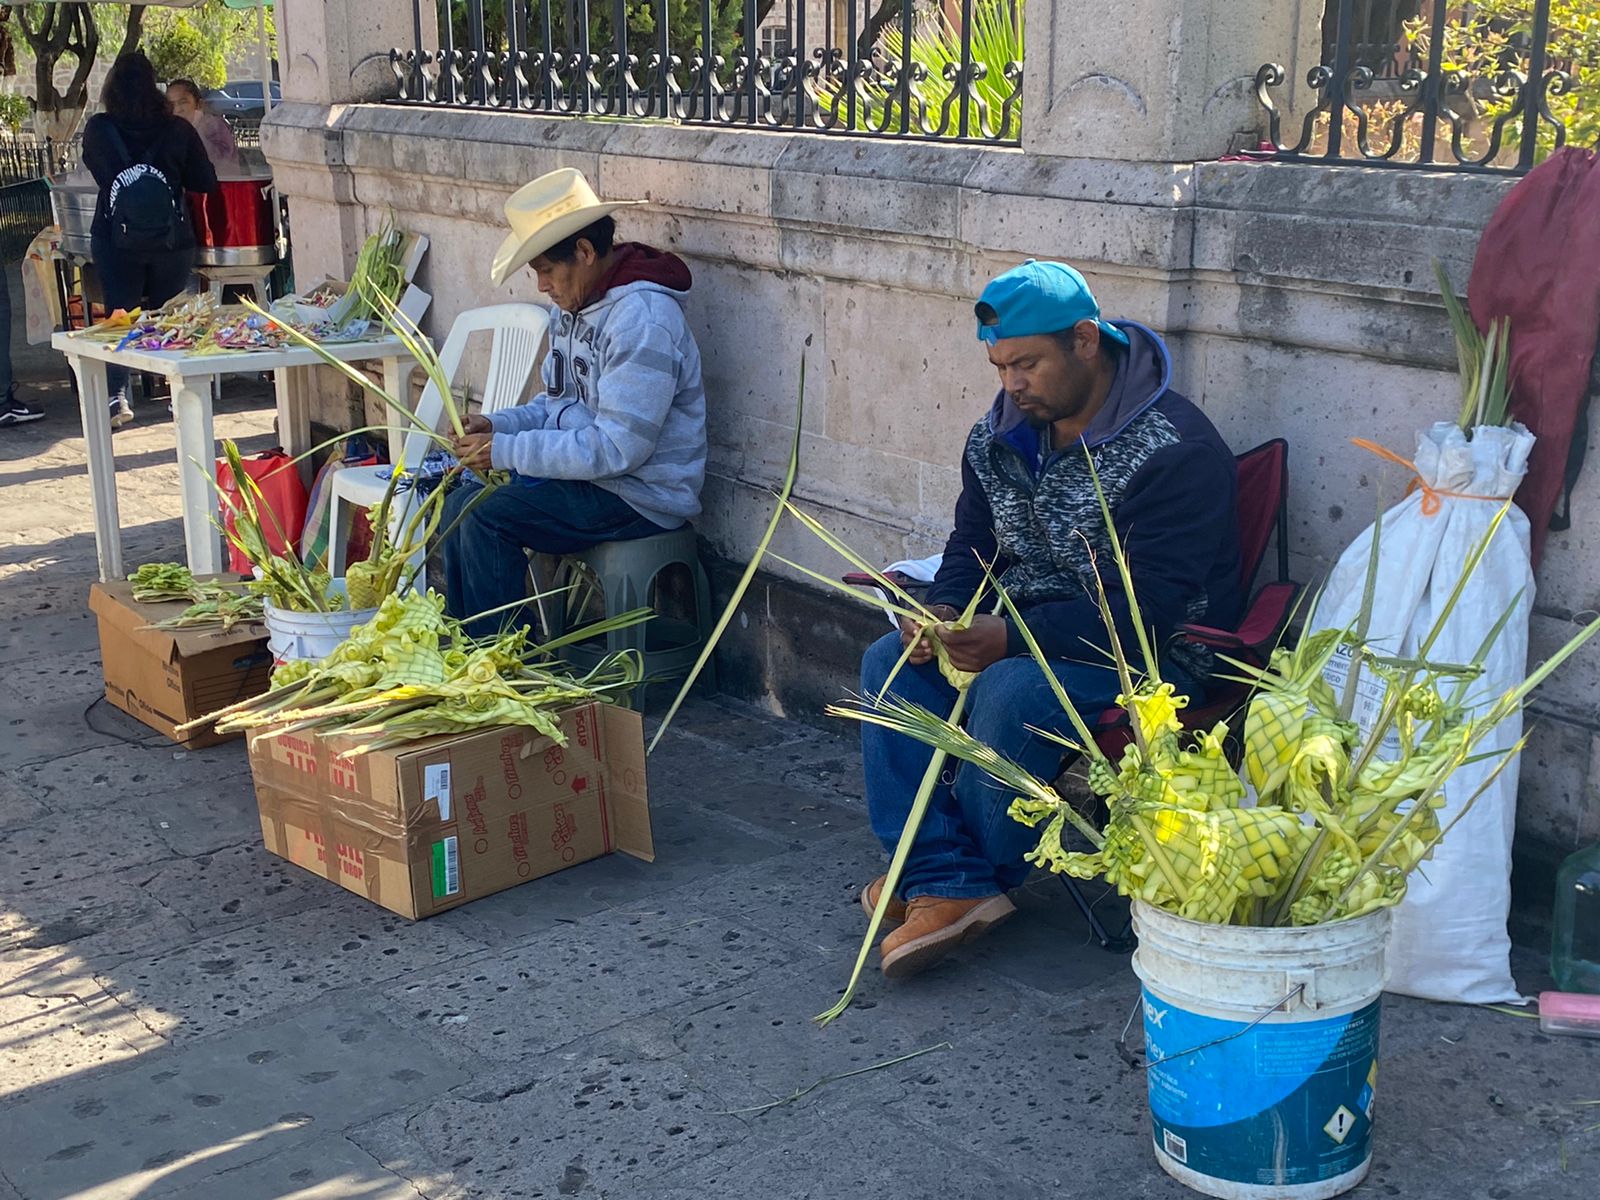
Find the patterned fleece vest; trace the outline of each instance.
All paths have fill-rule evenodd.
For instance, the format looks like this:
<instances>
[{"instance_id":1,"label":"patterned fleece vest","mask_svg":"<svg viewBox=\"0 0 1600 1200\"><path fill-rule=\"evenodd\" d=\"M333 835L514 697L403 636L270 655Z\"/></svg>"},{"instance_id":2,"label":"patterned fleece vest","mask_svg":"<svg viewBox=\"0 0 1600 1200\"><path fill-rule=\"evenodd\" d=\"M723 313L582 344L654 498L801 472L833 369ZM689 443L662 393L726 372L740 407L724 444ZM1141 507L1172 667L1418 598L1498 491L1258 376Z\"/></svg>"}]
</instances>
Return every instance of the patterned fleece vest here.
<instances>
[{"instance_id":1,"label":"patterned fleece vest","mask_svg":"<svg viewBox=\"0 0 1600 1200\"><path fill-rule=\"evenodd\" d=\"M1035 477L1017 450L996 438L987 416L976 423L967 441L966 458L978 477L992 513L998 546L1009 563L1000 580L1019 605L1096 595L1091 551L1103 576L1114 580L1116 570L1109 538L1082 449L1078 445L1048 457ZM1115 513L1131 480L1155 452L1182 440L1175 426L1155 407L1134 418L1118 435L1090 451L1111 511ZM1211 655L1191 643L1172 646L1173 655L1187 668L1207 673ZM1197 621L1205 615L1208 600L1202 588L1187 602L1186 619Z\"/></svg>"}]
</instances>

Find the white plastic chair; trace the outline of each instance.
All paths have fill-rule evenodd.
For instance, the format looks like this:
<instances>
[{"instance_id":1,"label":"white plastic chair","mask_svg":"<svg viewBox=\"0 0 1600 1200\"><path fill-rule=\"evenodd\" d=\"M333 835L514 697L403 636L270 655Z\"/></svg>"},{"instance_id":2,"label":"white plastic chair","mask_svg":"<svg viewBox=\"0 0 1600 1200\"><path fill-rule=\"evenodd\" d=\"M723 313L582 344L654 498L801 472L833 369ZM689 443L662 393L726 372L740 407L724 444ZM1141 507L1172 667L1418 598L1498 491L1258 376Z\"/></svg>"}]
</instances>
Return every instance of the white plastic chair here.
<instances>
[{"instance_id":1,"label":"white plastic chair","mask_svg":"<svg viewBox=\"0 0 1600 1200\"><path fill-rule=\"evenodd\" d=\"M470 335L487 331L492 339L489 367L484 386L482 411L486 414L518 405L533 373L549 321L549 311L535 304L507 303L465 311L457 317L438 355L445 375L454 385ZM389 465L342 468L333 474L330 507L329 570L335 578L344 576L352 518L357 507L366 510L380 503L388 485ZM419 421L437 433L444 421L444 399L431 379L422 392L415 412ZM401 445L400 461L408 472L415 472L435 443L413 423ZM396 534L411 517L416 493L409 488L397 491L390 518L390 531ZM420 553L416 561L415 587L420 591L426 587Z\"/></svg>"}]
</instances>

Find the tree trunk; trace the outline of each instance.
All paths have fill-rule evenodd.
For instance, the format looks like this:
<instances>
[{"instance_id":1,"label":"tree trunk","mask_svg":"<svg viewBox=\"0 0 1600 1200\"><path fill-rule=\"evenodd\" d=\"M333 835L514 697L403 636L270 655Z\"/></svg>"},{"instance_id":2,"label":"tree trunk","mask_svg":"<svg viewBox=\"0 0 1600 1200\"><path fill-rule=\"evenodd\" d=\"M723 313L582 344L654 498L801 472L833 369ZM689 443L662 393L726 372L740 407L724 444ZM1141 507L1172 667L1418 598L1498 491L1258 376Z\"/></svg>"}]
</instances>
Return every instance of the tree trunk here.
<instances>
[{"instance_id":1,"label":"tree trunk","mask_svg":"<svg viewBox=\"0 0 1600 1200\"><path fill-rule=\"evenodd\" d=\"M17 73L15 57L15 45L10 23L12 12L11 7L0 8L0 76L13 76Z\"/></svg>"},{"instance_id":2,"label":"tree trunk","mask_svg":"<svg viewBox=\"0 0 1600 1200\"><path fill-rule=\"evenodd\" d=\"M35 130L38 136L48 140L57 147L65 146L75 136L84 118L87 105L70 107L61 106L47 110L39 107L34 113Z\"/></svg>"},{"instance_id":3,"label":"tree trunk","mask_svg":"<svg viewBox=\"0 0 1600 1200\"><path fill-rule=\"evenodd\" d=\"M127 10L124 37L117 57L132 52L138 48L142 35L142 22L147 9L142 5L130 5Z\"/></svg>"},{"instance_id":4,"label":"tree trunk","mask_svg":"<svg viewBox=\"0 0 1600 1200\"><path fill-rule=\"evenodd\" d=\"M15 9L16 22L35 59L35 124L39 135L63 143L75 133L89 104L87 84L99 48L99 36L88 3L76 2L46 5L37 17L38 25L31 25L24 9ZM63 91L56 86L56 70L62 59L69 54L77 60L72 77ZM129 24L136 29L142 24L142 8L130 8Z\"/></svg>"},{"instance_id":5,"label":"tree trunk","mask_svg":"<svg viewBox=\"0 0 1600 1200\"><path fill-rule=\"evenodd\" d=\"M893 22L902 16L902 0L882 0L858 36L857 45L857 57L864 62L870 60L875 45L881 33ZM908 37L911 31L905 31Z\"/></svg>"}]
</instances>

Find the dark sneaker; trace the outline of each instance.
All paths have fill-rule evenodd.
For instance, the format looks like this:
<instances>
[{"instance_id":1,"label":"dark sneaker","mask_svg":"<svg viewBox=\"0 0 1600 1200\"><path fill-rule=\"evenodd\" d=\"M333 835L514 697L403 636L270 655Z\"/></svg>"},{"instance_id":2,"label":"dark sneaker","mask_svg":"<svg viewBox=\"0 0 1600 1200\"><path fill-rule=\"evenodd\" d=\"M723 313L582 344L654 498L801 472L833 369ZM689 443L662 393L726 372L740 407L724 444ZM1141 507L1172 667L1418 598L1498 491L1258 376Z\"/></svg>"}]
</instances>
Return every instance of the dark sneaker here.
<instances>
[{"instance_id":1,"label":"dark sneaker","mask_svg":"<svg viewBox=\"0 0 1600 1200\"><path fill-rule=\"evenodd\" d=\"M135 419L133 409L126 396L118 396L111 401L109 408L111 426L114 430L122 428L132 423Z\"/></svg>"},{"instance_id":2,"label":"dark sneaker","mask_svg":"<svg viewBox=\"0 0 1600 1200\"><path fill-rule=\"evenodd\" d=\"M0 426L18 425L42 419L45 414L31 408L12 395L0 400Z\"/></svg>"}]
</instances>

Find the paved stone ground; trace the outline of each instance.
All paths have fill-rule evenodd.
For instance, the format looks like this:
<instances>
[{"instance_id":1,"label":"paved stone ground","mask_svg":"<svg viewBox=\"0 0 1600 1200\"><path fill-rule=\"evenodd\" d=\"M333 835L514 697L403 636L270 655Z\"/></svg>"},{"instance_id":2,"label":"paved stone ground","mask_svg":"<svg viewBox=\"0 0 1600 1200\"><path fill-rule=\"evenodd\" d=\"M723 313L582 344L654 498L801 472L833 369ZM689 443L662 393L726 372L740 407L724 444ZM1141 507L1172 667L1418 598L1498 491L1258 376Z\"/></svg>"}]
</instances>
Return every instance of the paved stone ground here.
<instances>
[{"instance_id":1,"label":"paved stone ground","mask_svg":"<svg viewBox=\"0 0 1600 1200\"><path fill-rule=\"evenodd\" d=\"M864 925L854 895L881 860L864 826L857 759L847 739L716 700L694 703L650 766L658 861L651 866L615 855L412 925L263 853L241 746L184 754L102 704L95 630L83 607L94 556L75 411L47 356L25 359L51 419L0 437L0 932L0 1200L171 1196L207 1200L594 1196L650 1200L894 1196L997 1200L1068 1195L1169 1198L1189 1195L1155 1168L1147 1134L1143 1075L1114 1046L1137 992L1127 959L1093 948L1059 884L1041 879L1021 892L1022 915L988 941L914 983L891 986L870 974L851 1013L825 1030L808 1020L837 996ZM1522 1200L1594 1197L1600 1158L1600 1044L1546 1039L1529 1019L1395 998L1386 1003L1377 1160L1359 1196ZM176 556L181 544L170 423L155 413L116 438L130 563ZM246 395L226 402L218 431L266 444L271 412ZM933 1046L915 1060L837 1080L779 1108L755 1111L808 1085ZM1541 987L1536 955L1523 954L1523 986Z\"/></svg>"}]
</instances>

